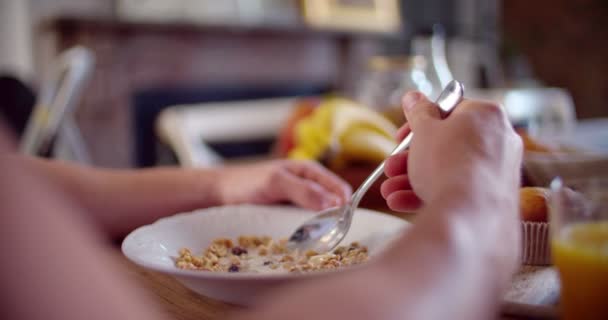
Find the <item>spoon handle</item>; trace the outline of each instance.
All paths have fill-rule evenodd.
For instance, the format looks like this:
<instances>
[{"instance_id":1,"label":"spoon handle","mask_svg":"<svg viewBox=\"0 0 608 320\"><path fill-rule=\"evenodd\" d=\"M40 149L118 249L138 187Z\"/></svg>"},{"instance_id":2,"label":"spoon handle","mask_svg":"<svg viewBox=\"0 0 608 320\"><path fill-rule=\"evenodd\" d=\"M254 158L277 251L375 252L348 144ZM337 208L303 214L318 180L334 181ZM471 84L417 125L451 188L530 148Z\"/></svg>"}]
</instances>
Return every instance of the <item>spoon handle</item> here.
<instances>
[{"instance_id":1,"label":"spoon handle","mask_svg":"<svg viewBox=\"0 0 608 320\"><path fill-rule=\"evenodd\" d=\"M372 185L383 175L386 161L385 159L362 183L352 196L351 201L351 206L357 207L363 197L367 192ZM395 149L391 152L391 156L406 150L410 145L414 134L410 132Z\"/></svg>"},{"instance_id":2,"label":"spoon handle","mask_svg":"<svg viewBox=\"0 0 608 320\"><path fill-rule=\"evenodd\" d=\"M444 118L449 115L460 101L462 101L464 93L464 87L457 80L452 80L446 87L437 99L436 103L439 107L441 115ZM356 208L371 186L383 175L386 161L385 159L362 183L352 196L351 201L351 207ZM409 148L413 138L413 134L411 131L391 153L391 156L404 151ZM355 211L351 210L350 214L351 214Z\"/></svg>"}]
</instances>

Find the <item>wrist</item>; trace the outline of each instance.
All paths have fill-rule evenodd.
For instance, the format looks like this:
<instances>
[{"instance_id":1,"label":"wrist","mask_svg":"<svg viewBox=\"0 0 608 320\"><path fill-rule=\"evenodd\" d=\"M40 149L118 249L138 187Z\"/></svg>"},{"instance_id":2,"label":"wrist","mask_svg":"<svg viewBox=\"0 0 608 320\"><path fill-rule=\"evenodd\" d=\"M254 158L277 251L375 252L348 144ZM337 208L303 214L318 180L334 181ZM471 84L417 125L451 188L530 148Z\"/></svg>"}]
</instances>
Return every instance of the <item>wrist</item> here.
<instances>
[{"instance_id":1,"label":"wrist","mask_svg":"<svg viewBox=\"0 0 608 320\"><path fill-rule=\"evenodd\" d=\"M517 207L517 198L518 194L517 189L519 185L519 175L508 177L497 172L497 167L478 165L472 166L455 171L451 171L452 176L443 175L440 183L434 186L433 193L424 201L430 204L449 204L448 208L453 207L457 208L463 206L471 209L462 213L471 214L477 213L484 214L488 211L492 213L502 211L503 209L510 210Z\"/></svg>"},{"instance_id":2,"label":"wrist","mask_svg":"<svg viewBox=\"0 0 608 320\"><path fill-rule=\"evenodd\" d=\"M476 269L477 277L487 277L502 285L510 276L518 260L519 234L515 224L496 215L479 213L478 209L457 198L456 200L435 205L428 205L420 214L415 223L386 253L381 259L381 264L398 274L414 257L417 264L427 264L438 270L443 270L447 273L455 274Z\"/></svg>"},{"instance_id":3,"label":"wrist","mask_svg":"<svg viewBox=\"0 0 608 320\"><path fill-rule=\"evenodd\" d=\"M488 183L481 188L461 186L448 192L437 193L440 195L444 193L444 197L439 196L430 202L420 222L426 224L434 225L444 242L450 243L449 248L463 252L496 270L498 275L504 275L509 273L518 261L521 240L517 198L518 194L516 187L511 188L503 182ZM465 190L461 195L459 190Z\"/></svg>"},{"instance_id":4,"label":"wrist","mask_svg":"<svg viewBox=\"0 0 608 320\"><path fill-rule=\"evenodd\" d=\"M203 169L193 169L189 172L185 172L188 176L192 178L194 187L195 195L200 201L199 206L202 207L208 207L222 205L224 202L223 189L222 191L221 178L221 168L207 168Z\"/></svg>"}]
</instances>

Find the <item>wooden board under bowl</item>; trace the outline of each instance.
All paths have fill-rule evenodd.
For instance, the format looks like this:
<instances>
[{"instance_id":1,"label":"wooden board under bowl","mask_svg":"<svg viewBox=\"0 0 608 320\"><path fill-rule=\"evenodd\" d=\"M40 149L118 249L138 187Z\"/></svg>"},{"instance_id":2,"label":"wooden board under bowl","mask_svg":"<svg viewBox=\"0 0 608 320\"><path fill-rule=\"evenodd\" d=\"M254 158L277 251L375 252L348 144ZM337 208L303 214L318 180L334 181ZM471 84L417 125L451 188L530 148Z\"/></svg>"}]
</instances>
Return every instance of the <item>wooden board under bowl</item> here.
<instances>
[{"instance_id":1,"label":"wooden board under bowl","mask_svg":"<svg viewBox=\"0 0 608 320\"><path fill-rule=\"evenodd\" d=\"M526 266L522 266L518 272L514 275L511 285L505 295L502 310L503 314L535 319L557 319L559 315L557 306L560 288L559 283L558 274L554 267Z\"/></svg>"}]
</instances>

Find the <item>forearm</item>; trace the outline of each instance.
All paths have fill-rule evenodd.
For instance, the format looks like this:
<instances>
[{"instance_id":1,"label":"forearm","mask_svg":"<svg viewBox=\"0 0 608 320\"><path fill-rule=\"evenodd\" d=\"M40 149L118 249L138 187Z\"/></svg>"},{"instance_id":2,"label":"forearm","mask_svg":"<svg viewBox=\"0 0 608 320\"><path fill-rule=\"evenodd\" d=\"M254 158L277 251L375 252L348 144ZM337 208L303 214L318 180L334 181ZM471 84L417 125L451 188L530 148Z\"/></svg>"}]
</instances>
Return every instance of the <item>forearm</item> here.
<instances>
[{"instance_id":1,"label":"forearm","mask_svg":"<svg viewBox=\"0 0 608 320\"><path fill-rule=\"evenodd\" d=\"M282 291L268 298L268 303L259 308L257 314L251 315L247 319L305 319L316 318L381 319L488 319L496 312L500 295L516 259L514 254L501 252L489 252L490 243L505 241L493 227L499 224L511 223L506 220L492 218L502 213L507 217L510 209L480 218L488 209L497 210L489 200L472 202L467 200L447 201L443 200L422 209L420 220L386 254L366 268ZM443 216L441 221L432 217Z\"/></svg>"},{"instance_id":2,"label":"forearm","mask_svg":"<svg viewBox=\"0 0 608 320\"><path fill-rule=\"evenodd\" d=\"M97 173L96 183L91 184L96 188L87 195L83 195L87 202L87 207L111 235L116 236L124 235L134 228L150 223L162 217L180 212L184 212L219 204L215 192L216 171L210 170L166 169L148 169L135 172L111 171Z\"/></svg>"},{"instance_id":3,"label":"forearm","mask_svg":"<svg viewBox=\"0 0 608 320\"><path fill-rule=\"evenodd\" d=\"M53 161L42 160L33 158L23 158L25 163L32 171L36 172L48 180L50 184L57 188L61 189L74 198L108 235L112 237L124 235L134 228L152 222L161 217L176 213L219 204L215 191L216 171L200 169L175 169L167 168L132 171L105 169L97 169Z\"/></svg>"},{"instance_id":4,"label":"forearm","mask_svg":"<svg viewBox=\"0 0 608 320\"><path fill-rule=\"evenodd\" d=\"M509 183L494 181L487 172L491 169L478 164L476 172L465 179L454 179L453 183L446 184L422 210L411 231L404 235L380 262L381 268L394 280L388 282L392 287L393 294L401 298L391 302L411 319L491 319L497 310L500 298L518 262L520 242L518 223L516 194L517 178Z\"/></svg>"},{"instance_id":5,"label":"forearm","mask_svg":"<svg viewBox=\"0 0 608 320\"><path fill-rule=\"evenodd\" d=\"M162 312L145 296L145 292L136 288L114 257L104 245L97 232L87 221L82 213L56 188L49 188L45 181L31 175L26 168L4 162L0 158L0 210L2 217L0 228L0 247L3 253L3 261L0 274L1 291L3 299L3 319L163 319Z\"/></svg>"},{"instance_id":6,"label":"forearm","mask_svg":"<svg viewBox=\"0 0 608 320\"><path fill-rule=\"evenodd\" d=\"M423 212L415 227L398 242L393 250L382 259L382 266L386 274L390 274L393 294L399 296L402 300L393 301L394 305L407 315L406 319L487 319L492 318L497 309L503 291L517 261L517 249L519 245L516 231L512 232L513 237L506 236L499 229L514 230L515 222L497 216L504 212L506 218L511 212L488 206L478 207L467 204L460 205L448 201L430 206ZM429 218L423 215L433 211L446 213L442 220Z\"/></svg>"}]
</instances>

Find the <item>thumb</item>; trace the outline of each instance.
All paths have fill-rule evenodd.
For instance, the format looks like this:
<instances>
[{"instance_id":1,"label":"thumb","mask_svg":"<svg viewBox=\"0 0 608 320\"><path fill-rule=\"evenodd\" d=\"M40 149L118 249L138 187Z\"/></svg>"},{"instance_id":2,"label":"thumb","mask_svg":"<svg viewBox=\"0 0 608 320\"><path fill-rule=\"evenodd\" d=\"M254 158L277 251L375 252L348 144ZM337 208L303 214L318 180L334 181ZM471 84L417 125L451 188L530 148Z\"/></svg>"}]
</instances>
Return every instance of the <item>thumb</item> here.
<instances>
[{"instance_id":1,"label":"thumb","mask_svg":"<svg viewBox=\"0 0 608 320\"><path fill-rule=\"evenodd\" d=\"M403 109L411 130L416 132L416 127L426 126L430 122L441 119L441 118L438 106L434 103L428 100L425 95L419 92L413 91L405 94L402 101Z\"/></svg>"}]
</instances>

